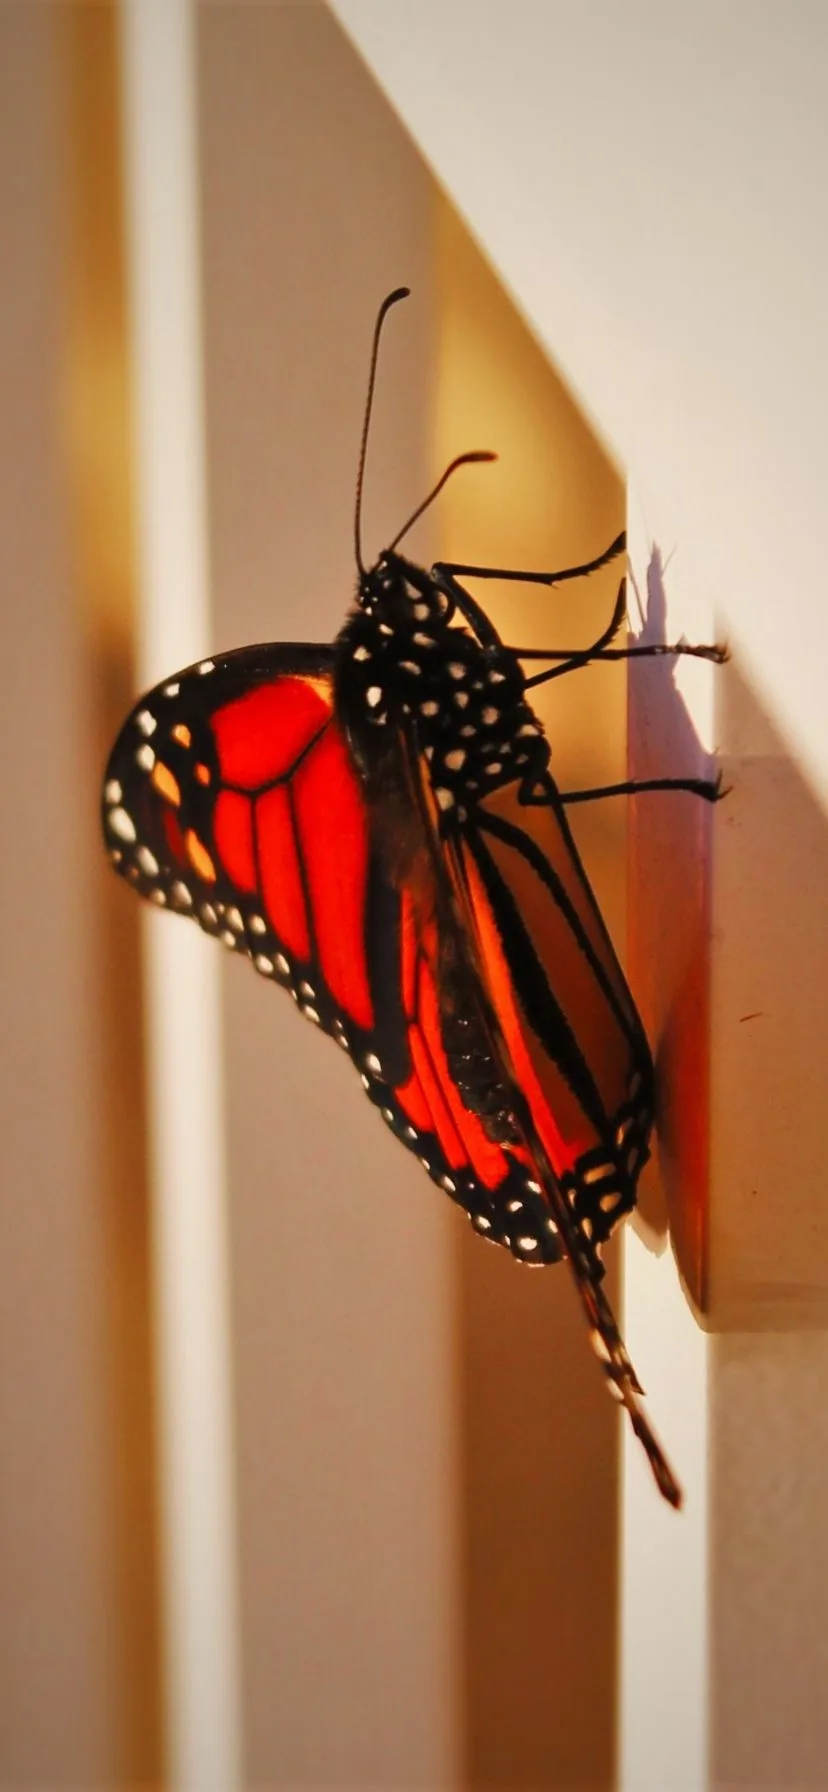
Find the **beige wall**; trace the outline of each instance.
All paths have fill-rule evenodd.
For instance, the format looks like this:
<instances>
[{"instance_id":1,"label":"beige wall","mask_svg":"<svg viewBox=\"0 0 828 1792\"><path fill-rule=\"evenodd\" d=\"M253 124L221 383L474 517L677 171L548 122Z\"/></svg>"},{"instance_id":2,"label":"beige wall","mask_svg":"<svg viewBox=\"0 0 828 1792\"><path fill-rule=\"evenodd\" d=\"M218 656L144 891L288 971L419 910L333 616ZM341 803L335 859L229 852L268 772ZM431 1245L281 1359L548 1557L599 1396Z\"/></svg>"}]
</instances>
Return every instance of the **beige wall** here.
<instances>
[{"instance_id":1,"label":"beige wall","mask_svg":"<svg viewBox=\"0 0 828 1792\"><path fill-rule=\"evenodd\" d=\"M565 1271L530 1274L462 1229L460 1242L461 1442L466 1763L470 1786L610 1786L615 1758L618 1498L617 1421L585 1347L583 1322ZM496 448L498 464L464 471L448 489L440 514L441 554L506 567L562 567L584 561L612 540L624 523L624 492L619 474L452 208L442 199L437 216L440 335L437 429L440 463L468 446ZM624 679L602 667L537 692L562 787L605 783L623 775ZM508 641L527 647L585 643L604 628L618 589L616 568L558 593L495 582L476 589ZM618 932L623 928L623 803L572 813L603 907Z\"/></svg>"},{"instance_id":2,"label":"beige wall","mask_svg":"<svg viewBox=\"0 0 828 1792\"><path fill-rule=\"evenodd\" d=\"M609 1785L613 1763L616 1503L615 1423L589 1359L565 1277L529 1277L474 1243L355 1097L351 1069L233 965L227 973L228 1059L237 1306L244 1631L251 1776L256 1783L442 1784L456 1756L471 1785ZM351 524L356 437L365 379L369 321L380 293L405 279L415 296L389 329L367 476L366 540L375 547L421 495L434 468L460 447L490 442L504 452L502 468L463 478L414 550L478 552L490 560L568 563L614 536L624 516L620 481L460 227L455 224L378 92L322 8L204 9L202 21L207 358L217 642L273 637L330 638L352 587ZM577 783L617 764L624 727L619 681L557 701L565 764ZM591 828L605 895L620 916L618 817ZM560 639L561 610L542 598L511 617L525 641ZM572 638L584 638L615 595L607 582L564 606Z\"/></svg>"},{"instance_id":3,"label":"beige wall","mask_svg":"<svg viewBox=\"0 0 828 1792\"><path fill-rule=\"evenodd\" d=\"M97 788L104 745L132 681L123 653L124 623L103 624L125 598L125 543L106 561L124 446L112 417L112 191L117 146L111 109L114 42L105 10L20 6L0 8L0 222L5 272L0 299L0 376L3 422L0 477L4 694L0 712L3 763L3 1009L0 1036L3 1155L0 1338L0 1785L7 1788L118 1785L156 1780L158 1768L152 1471L147 1387L145 1214L142 1194L136 925L112 899L97 840ZM97 447L106 490L89 474Z\"/></svg>"},{"instance_id":4,"label":"beige wall","mask_svg":"<svg viewBox=\"0 0 828 1792\"><path fill-rule=\"evenodd\" d=\"M229 1151L236 1321L243 1648L248 1771L254 1786L438 1786L451 1781L458 1747L457 1566L450 1219L438 1197L365 1103L351 1064L245 967L228 965L226 979ZM369 553L418 500L430 473L428 427L435 346L429 178L376 90L322 7L205 7L200 18L208 445L217 646L280 638L329 640L354 592L351 512L372 319L380 297L404 279L416 295L389 326L367 476L365 536Z\"/></svg>"},{"instance_id":5,"label":"beige wall","mask_svg":"<svg viewBox=\"0 0 828 1792\"><path fill-rule=\"evenodd\" d=\"M828 361L825 357L828 13L813 0L786 7L584 0L446 0L430 7L417 0L330 0L419 144L547 344L553 347L623 456L633 492L634 562L642 584L654 543L667 561L668 628L699 638L714 626L729 640L734 660L723 676L676 679L689 707L672 690L642 706L636 745L661 772L697 731L720 752L733 793L707 828L679 817L644 819L636 846L635 983L666 1028L664 1107L684 1273L709 1326L727 1331L708 1347L664 1257L636 1278L642 1298L629 1326L645 1334L668 1400L664 1418L694 1454L695 1499L677 1533L643 1505L626 1588L637 1618L631 1635L630 1792L659 1792L671 1775L692 1787L814 1786L826 1784L825 1655L818 1616L828 1603L823 1521L827 1456L816 1388L824 1383L828 1265L822 1116L828 977L825 949L826 627L821 568L827 453Z\"/></svg>"},{"instance_id":6,"label":"beige wall","mask_svg":"<svg viewBox=\"0 0 828 1792\"><path fill-rule=\"evenodd\" d=\"M617 1434L563 1273L531 1276L476 1241L362 1102L351 1066L244 967L227 965L225 991L246 1738L250 1787L610 1786L615 1746ZM162 1782L138 933L129 899L100 863L96 811L100 759L131 691L132 548L114 16L109 7L0 8L0 80L3 84L0 208L16 271L0 298L4 407L2 575L8 682L3 710L7 850L2 1102L4 1131L0 1556L3 1566L0 1788L129 1788ZM380 294L404 279L415 291L388 331L368 473L364 532L370 552L408 512L447 453L481 443L501 450L501 466L464 475L416 548L558 565L590 553L621 526L620 480L324 7L205 5L198 30L204 235L209 474L216 647L267 638L330 639L352 591L352 488L371 319ZM623 739L622 685L599 678L548 706L560 764L577 783L614 773ZM524 643L587 637L613 581L576 598L502 610ZM609 914L623 924L619 814L582 818L584 842Z\"/></svg>"}]
</instances>

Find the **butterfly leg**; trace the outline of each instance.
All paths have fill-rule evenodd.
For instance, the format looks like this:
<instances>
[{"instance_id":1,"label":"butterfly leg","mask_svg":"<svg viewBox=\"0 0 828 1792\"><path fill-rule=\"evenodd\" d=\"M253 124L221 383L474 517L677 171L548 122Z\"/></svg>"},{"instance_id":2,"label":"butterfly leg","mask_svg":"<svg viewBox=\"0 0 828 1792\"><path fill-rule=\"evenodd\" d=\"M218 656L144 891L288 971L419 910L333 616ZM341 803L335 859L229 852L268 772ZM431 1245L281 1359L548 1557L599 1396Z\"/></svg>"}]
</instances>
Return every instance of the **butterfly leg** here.
<instances>
[{"instance_id":1,"label":"butterfly leg","mask_svg":"<svg viewBox=\"0 0 828 1792\"><path fill-rule=\"evenodd\" d=\"M563 674L600 661L614 661L644 658L689 656L704 659L715 664L724 664L729 657L727 647L718 644L700 645L681 642L674 644L661 644L633 645L626 648L615 648L608 645L579 652L575 650L548 652L536 649L522 650L515 648L510 649L521 660L545 659L559 662L546 671L534 674L526 680L526 688L537 686Z\"/></svg>"},{"instance_id":2,"label":"butterfly leg","mask_svg":"<svg viewBox=\"0 0 828 1792\"><path fill-rule=\"evenodd\" d=\"M503 644L488 615L459 581L447 565L439 564L432 568L441 589L471 625L483 646L501 648ZM626 584L622 578L609 623L597 638L588 647L555 655L555 659L564 659L567 663L541 676L547 678L576 667L601 653L618 633L626 614ZM553 656L531 649L524 655L519 649L509 648L505 650L519 658L549 658ZM542 575L505 574L492 572L492 576L535 580ZM576 569L579 574L593 569L588 567ZM567 574L549 575L553 579L571 575ZM467 569L477 575L482 569ZM598 567L606 556L593 564Z\"/></svg>"},{"instance_id":3,"label":"butterfly leg","mask_svg":"<svg viewBox=\"0 0 828 1792\"><path fill-rule=\"evenodd\" d=\"M560 802L566 805L602 799L608 797L654 791L681 791L696 795L710 802L716 802L727 793L722 786L721 776L711 780L687 778L663 778L632 780L602 787L558 793ZM522 799L530 803L541 804L548 799L540 793Z\"/></svg>"},{"instance_id":4,"label":"butterfly leg","mask_svg":"<svg viewBox=\"0 0 828 1792\"><path fill-rule=\"evenodd\" d=\"M626 548L626 535L622 531L603 553L589 562L551 572L540 572L498 568L451 562L439 562L431 569L434 576L446 575L450 579L457 577L471 577L485 579L499 579L510 582L527 582L549 586L586 576L599 570L616 558Z\"/></svg>"}]
</instances>

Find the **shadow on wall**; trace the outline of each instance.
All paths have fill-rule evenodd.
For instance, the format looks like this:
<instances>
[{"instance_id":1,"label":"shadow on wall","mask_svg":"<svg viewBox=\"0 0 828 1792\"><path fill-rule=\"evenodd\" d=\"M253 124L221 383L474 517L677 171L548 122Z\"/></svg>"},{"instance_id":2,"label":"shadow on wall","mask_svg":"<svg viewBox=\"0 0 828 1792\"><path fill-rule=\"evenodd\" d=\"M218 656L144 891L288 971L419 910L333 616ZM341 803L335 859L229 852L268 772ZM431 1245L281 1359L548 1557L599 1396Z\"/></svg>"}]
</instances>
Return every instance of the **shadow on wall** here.
<instances>
[{"instance_id":1,"label":"shadow on wall","mask_svg":"<svg viewBox=\"0 0 828 1792\"><path fill-rule=\"evenodd\" d=\"M687 1296L705 1329L759 1331L812 1329L828 1323L828 1206L824 1198L824 1150L820 1119L822 1067L828 1056L828 831L823 810L734 659L715 674L717 758L712 767L676 683L674 660L632 661L629 689L630 777L707 776L720 769L728 796L714 808L685 795L641 797L630 805L630 926L632 983L656 1056L659 1092L657 1171L648 1172L641 1189L639 1230L652 1249L664 1249L668 1228ZM657 547L649 561L640 643L665 641L665 570Z\"/></svg>"},{"instance_id":2,"label":"shadow on wall","mask_svg":"<svg viewBox=\"0 0 828 1792\"><path fill-rule=\"evenodd\" d=\"M707 1308L706 1214L709 1177L709 1091L711 874L715 809L691 794L652 794L631 801L629 824L629 929L633 988L654 1053L657 1072L657 1174L652 1166L642 1181L636 1225L646 1244L663 1250L669 1231L684 1283L697 1315ZM677 661L666 657L630 662L628 692L629 776L638 779L666 776L707 777L715 774L676 682ZM644 594L633 588L642 620L636 642L643 647L667 642L664 570L659 548L652 549Z\"/></svg>"}]
</instances>

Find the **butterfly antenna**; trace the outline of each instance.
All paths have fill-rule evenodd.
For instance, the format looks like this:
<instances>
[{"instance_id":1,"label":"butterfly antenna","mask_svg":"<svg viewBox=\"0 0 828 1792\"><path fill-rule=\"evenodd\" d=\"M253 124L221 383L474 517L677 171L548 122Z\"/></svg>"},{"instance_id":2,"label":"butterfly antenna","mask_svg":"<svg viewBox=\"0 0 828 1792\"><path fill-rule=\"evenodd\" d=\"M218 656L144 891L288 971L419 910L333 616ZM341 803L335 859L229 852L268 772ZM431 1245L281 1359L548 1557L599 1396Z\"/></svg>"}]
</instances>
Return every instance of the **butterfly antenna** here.
<instances>
[{"instance_id":1,"label":"butterfly antenna","mask_svg":"<svg viewBox=\"0 0 828 1792\"><path fill-rule=\"evenodd\" d=\"M363 490L367 447L369 436L381 334L387 313L397 303L410 296L410 289L404 286L394 290L383 300L378 313L374 329L367 394L361 440L357 480L354 525L355 557L359 573L364 576L366 571L362 555L361 532Z\"/></svg>"},{"instance_id":2,"label":"butterfly antenna","mask_svg":"<svg viewBox=\"0 0 828 1792\"><path fill-rule=\"evenodd\" d=\"M415 510L389 545L387 552L393 551L442 490L449 479L458 468L469 463L491 462L499 458L493 451L468 451L455 458L445 470L438 482L423 501Z\"/></svg>"}]
</instances>

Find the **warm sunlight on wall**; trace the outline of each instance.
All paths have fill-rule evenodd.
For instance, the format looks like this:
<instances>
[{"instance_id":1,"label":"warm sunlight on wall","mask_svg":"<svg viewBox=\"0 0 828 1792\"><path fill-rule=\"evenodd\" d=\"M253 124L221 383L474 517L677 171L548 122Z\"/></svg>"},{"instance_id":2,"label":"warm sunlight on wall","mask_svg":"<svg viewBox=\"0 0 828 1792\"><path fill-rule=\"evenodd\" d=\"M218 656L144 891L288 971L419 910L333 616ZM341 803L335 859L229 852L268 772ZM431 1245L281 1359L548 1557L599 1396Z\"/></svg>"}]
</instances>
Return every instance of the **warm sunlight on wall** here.
<instances>
[{"instance_id":1,"label":"warm sunlight on wall","mask_svg":"<svg viewBox=\"0 0 828 1792\"><path fill-rule=\"evenodd\" d=\"M470 1784L541 1785L611 1782L615 1752L618 1486L617 1423L585 1347L584 1326L564 1269L532 1275L466 1234L461 1237L459 1311L464 1550L465 1739ZM581 563L602 551L624 527L624 487L619 471L450 205L436 195L438 359L435 472L463 449L497 450L497 464L463 468L449 484L438 512L439 554L468 563L549 571ZM579 672L537 695L552 743L554 770L565 788L605 783L625 777L625 680L620 667ZM473 588L510 645L555 647L587 644L607 624L624 561L594 577L558 591L489 581ZM624 913L624 801L576 812L577 831L603 905L621 944Z\"/></svg>"},{"instance_id":2,"label":"warm sunlight on wall","mask_svg":"<svg viewBox=\"0 0 828 1792\"><path fill-rule=\"evenodd\" d=\"M137 605L129 345L121 179L121 118L116 5L93 6L69 6L53 15L65 102L66 310L61 394L73 557L74 597L88 661L87 733L92 801L102 762L134 691ZM118 1721L112 1730L120 1774L129 1779L160 1772L161 1720L159 1695L154 1408L148 1328L150 1302L149 1229L144 1132L140 916L122 902L94 841L98 966L88 1014L99 1034L99 1132L102 1153L101 1230L106 1256L106 1299L110 1521L114 1560L111 1650Z\"/></svg>"}]
</instances>

